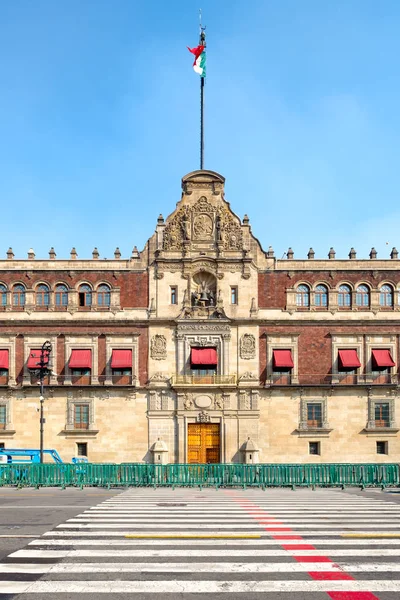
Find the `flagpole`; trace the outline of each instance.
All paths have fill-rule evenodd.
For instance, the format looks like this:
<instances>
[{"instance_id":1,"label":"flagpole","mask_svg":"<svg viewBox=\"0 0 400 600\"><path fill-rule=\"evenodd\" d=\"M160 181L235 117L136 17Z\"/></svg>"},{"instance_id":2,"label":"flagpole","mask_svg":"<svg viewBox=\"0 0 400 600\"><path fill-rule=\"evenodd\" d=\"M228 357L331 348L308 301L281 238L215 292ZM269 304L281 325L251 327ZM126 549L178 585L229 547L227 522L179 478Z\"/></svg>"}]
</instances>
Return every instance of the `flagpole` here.
<instances>
[{"instance_id":1,"label":"flagpole","mask_svg":"<svg viewBox=\"0 0 400 600\"><path fill-rule=\"evenodd\" d=\"M204 89L205 77L201 76L200 79L200 170L203 170L204 166ZM200 32L199 45L206 46L205 28L202 27L201 20L201 9L200 11Z\"/></svg>"}]
</instances>

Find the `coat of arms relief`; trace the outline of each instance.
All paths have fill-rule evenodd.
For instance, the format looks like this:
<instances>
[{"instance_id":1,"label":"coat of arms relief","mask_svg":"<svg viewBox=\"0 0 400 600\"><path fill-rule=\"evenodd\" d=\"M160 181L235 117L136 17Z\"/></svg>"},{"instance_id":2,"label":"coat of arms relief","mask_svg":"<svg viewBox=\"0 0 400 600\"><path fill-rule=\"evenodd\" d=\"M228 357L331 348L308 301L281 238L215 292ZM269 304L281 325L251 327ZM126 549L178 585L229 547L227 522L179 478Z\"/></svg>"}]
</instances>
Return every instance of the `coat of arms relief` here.
<instances>
[{"instance_id":1,"label":"coat of arms relief","mask_svg":"<svg viewBox=\"0 0 400 600\"><path fill-rule=\"evenodd\" d=\"M203 195L193 207L185 206L180 209L167 225L164 232L163 245L163 250L181 250L190 242L213 242L224 250L241 250L243 247L243 236L240 224L224 206L215 207Z\"/></svg>"}]
</instances>

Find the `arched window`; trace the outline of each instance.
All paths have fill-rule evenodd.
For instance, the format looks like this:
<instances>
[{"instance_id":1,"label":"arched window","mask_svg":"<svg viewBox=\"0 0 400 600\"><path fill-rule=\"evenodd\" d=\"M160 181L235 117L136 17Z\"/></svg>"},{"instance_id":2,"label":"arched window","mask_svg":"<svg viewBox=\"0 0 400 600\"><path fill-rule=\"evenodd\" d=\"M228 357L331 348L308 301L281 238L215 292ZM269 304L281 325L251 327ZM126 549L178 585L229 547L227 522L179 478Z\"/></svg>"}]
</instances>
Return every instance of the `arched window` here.
<instances>
[{"instance_id":1,"label":"arched window","mask_svg":"<svg viewBox=\"0 0 400 600\"><path fill-rule=\"evenodd\" d=\"M314 294L315 304L318 307L327 307L328 305L328 290L326 286L321 284L316 286Z\"/></svg>"},{"instance_id":2,"label":"arched window","mask_svg":"<svg viewBox=\"0 0 400 600\"><path fill-rule=\"evenodd\" d=\"M107 307L111 306L110 305L111 295L109 286L105 284L103 284L98 287L97 292L97 302L98 306Z\"/></svg>"},{"instance_id":3,"label":"arched window","mask_svg":"<svg viewBox=\"0 0 400 600\"><path fill-rule=\"evenodd\" d=\"M47 307L49 306L50 300L49 287L45 284L41 284L37 287L36 292L36 305L42 307L42 306Z\"/></svg>"},{"instance_id":4,"label":"arched window","mask_svg":"<svg viewBox=\"0 0 400 600\"><path fill-rule=\"evenodd\" d=\"M82 284L79 288L79 306L82 307L87 307L92 305L92 290L88 284Z\"/></svg>"},{"instance_id":5,"label":"arched window","mask_svg":"<svg viewBox=\"0 0 400 600\"><path fill-rule=\"evenodd\" d=\"M310 303L310 293L309 289L307 285L302 284L297 287L296 294L296 305L299 307L309 307Z\"/></svg>"},{"instance_id":6,"label":"arched window","mask_svg":"<svg viewBox=\"0 0 400 600\"><path fill-rule=\"evenodd\" d=\"M356 305L360 307L369 307L370 303L370 295L368 286L364 285L361 285L357 287L356 294Z\"/></svg>"},{"instance_id":7,"label":"arched window","mask_svg":"<svg viewBox=\"0 0 400 600\"><path fill-rule=\"evenodd\" d=\"M13 306L17 306L16 307L25 305L25 289L23 285L22 284L18 284L14 286L13 291Z\"/></svg>"},{"instance_id":8,"label":"arched window","mask_svg":"<svg viewBox=\"0 0 400 600\"><path fill-rule=\"evenodd\" d=\"M392 307L393 305L393 290L391 286L387 284L384 284L380 289L380 306L387 307Z\"/></svg>"},{"instance_id":9,"label":"arched window","mask_svg":"<svg viewBox=\"0 0 400 600\"><path fill-rule=\"evenodd\" d=\"M351 307L351 289L349 285L344 284L339 287L338 299L338 303L339 307Z\"/></svg>"},{"instance_id":10,"label":"arched window","mask_svg":"<svg viewBox=\"0 0 400 600\"><path fill-rule=\"evenodd\" d=\"M7 288L4 284L0 284L0 299L1 297L0 303L3 307L7 305Z\"/></svg>"},{"instance_id":11,"label":"arched window","mask_svg":"<svg viewBox=\"0 0 400 600\"><path fill-rule=\"evenodd\" d=\"M55 305L59 307L68 306L68 289L66 285L62 284L58 284L55 289Z\"/></svg>"}]
</instances>

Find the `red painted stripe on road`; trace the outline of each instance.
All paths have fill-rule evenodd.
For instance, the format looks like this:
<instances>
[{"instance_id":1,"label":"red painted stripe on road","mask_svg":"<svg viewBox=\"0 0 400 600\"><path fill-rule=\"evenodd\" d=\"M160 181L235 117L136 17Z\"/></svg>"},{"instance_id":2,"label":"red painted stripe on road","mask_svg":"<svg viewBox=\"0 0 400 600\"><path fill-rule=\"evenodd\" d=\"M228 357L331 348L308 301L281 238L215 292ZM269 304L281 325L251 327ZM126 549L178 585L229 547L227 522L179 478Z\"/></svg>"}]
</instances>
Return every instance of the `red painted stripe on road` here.
<instances>
[{"instance_id":1,"label":"red painted stripe on road","mask_svg":"<svg viewBox=\"0 0 400 600\"><path fill-rule=\"evenodd\" d=\"M286 550L316 550L315 546L307 544L297 544L299 545L293 544L285 544L280 546Z\"/></svg>"},{"instance_id":2,"label":"red painted stripe on road","mask_svg":"<svg viewBox=\"0 0 400 600\"><path fill-rule=\"evenodd\" d=\"M328 596L333 600L379 600L379 598L373 594L369 592L327 592Z\"/></svg>"},{"instance_id":3,"label":"red painted stripe on road","mask_svg":"<svg viewBox=\"0 0 400 600\"><path fill-rule=\"evenodd\" d=\"M293 556L294 559L299 562L306 562L304 563L311 562L333 562L329 557L325 556Z\"/></svg>"},{"instance_id":4,"label":"red painted stripe on road","mask_svg":"<svg viewBox=\"0 0 400 600\"><path fill-rule=\"evenodd\" d=\"M279 535L274 535L270 536L274 539L279 540L301 540L303 539L302 536L298 535L281 535L277 534Z\"/></svg>"},{"instance_id":5,"label":"red painted stripe on road","mask_svg":"<svg viewBox=\"0 0 400 600\"><path fill-rule=\"evenodd\" d=\"M308 574L315 580L354 580L354 577L344 572L309 572Z\"/></svg>"}]
</instances>

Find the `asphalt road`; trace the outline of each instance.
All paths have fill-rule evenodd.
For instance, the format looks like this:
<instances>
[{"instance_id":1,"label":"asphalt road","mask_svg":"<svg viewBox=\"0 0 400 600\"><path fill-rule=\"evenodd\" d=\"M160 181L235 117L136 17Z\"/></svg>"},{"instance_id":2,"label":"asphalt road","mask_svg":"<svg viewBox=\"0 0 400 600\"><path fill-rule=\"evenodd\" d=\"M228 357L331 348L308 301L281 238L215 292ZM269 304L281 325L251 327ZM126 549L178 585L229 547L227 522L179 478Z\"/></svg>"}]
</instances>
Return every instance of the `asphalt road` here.
<instances>
[{"instance_id":1,"label":"asphalt road","mask_svg":"<svg viewBox=\"0 0 400 600\"><path fill-rule=\"evenodd\" d=\"M37 490L0 488L0 600L187 600L399 600L400 593L400 490L307 490L272 489L265 492L249 489L129 489L105 490L96 488L63 490L51 488Z\"/></svg>"},{"instance_id":2,"label":"asphalt road","mask_svg":"<svg viewBox=\"0 0 400 600\"><path fill-rule=\"evenodd\" d=\"M0 491L0 561L11 552L23 547L31 541L61 523L96 504L125 491L120 489L108 491L104 489L92 488L77 489L69 488L62 490L58 488L42 488L38 490L29 488L19 489L2 487Z\"/></svg>"}]
</instances>

